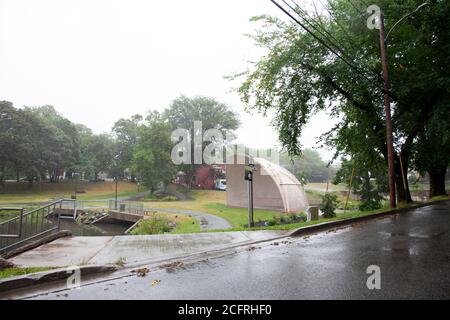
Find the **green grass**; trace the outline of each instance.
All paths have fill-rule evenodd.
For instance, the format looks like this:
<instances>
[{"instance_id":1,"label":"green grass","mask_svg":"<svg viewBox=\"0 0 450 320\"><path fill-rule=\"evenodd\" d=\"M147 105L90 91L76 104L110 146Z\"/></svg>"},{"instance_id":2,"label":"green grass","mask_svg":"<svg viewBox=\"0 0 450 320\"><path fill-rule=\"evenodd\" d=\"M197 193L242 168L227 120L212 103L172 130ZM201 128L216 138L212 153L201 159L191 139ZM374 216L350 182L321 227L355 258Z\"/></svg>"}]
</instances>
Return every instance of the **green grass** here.
<instances>
[{"instance_id":1,"label":"green grass","mask_svg":"<svg viewBox=\"0 0 450 320\"><path fill-rule=\"evenodd\" d=\"M222 203L210 203L205 205L206 210L205 211L225 219L231 223L233 227L241 227L244 225L248 224L248 209L244 208L234 208L228 207ZM272 219L276 215L281 215L281 212L276 211L254 210L254 221L256 222L259 220L263 221Z\"/></svg>"},{"instance_id":2,"label":"green grass","mask_svg":"<svg viewBox=\"0 0 450 320\"><path fill-rule=\"evenodd\" d=\"M56 269L58 268L52 267L29 267L25 268L16 267L12 268L8 268L3 270L0 270L0 279L3 279L15 276L25 275L28 274Z\"/></svg>"},{"instance_id":3,"label":"green grass","mask_svg":"<svg viewBox=\"0 0 450 320\"><path fill-rule=\"evenodd\" d=\"M251 228L239 227L235 227L231 229L215 230L209 230L203 232L223 232L236 231L275 230L292 230L322 223L344 220L359 217L374 215L389 211L391 210L387 202L385 202L383 207L377 210L362 212L364 211L348 211L344 213L338 213L336 217L328 219L322 218L316 221L304 222L297 223L291 224L279 225L263 227ZM397 206L399 209L408 207L412 209L424 203L410 203ZM437 197L425 203L431 203L435 201L444 200L449 200L448 196L444 196L440 197Z\"/></svg>"},{"instance_id":4,"label":"green grass","mask_svg":"<svg viewBox=\"0 0 450 320\"><path fill-rule=\"evenodd\" d=\"M388 210L387 208L377 210L364 212L358 211L349 211L345 213L338 213L336 217L327 219L321 217L319 220L307 222L302 222L290 224L279 225L262 227L250 228L239 227L230 229L218 230L204 231L207 232L217 232L240 231L246 231L253 230L251 231L260 230L291 230L318 224L323 223L344 220L352 218L372 215L381 213Z\"/></svg>"},{"instance_id":5,"label":"green grass","mask_svg":"<svg viewBox=\"0 0 450 320\"><path fill-rule=\"evenodd\" d=\"M436 196L438 197L434 197L428 201L426 202L430 202L444 200L449 200L450 198L449 196Z\"/></svg>"},{"instance_id":6,"label":"green grass","mask_svg":"<svg viewBox=\"0 0 450 320\"><path fill-rule=\"evenodd\" d=\"M157 234L161 234L165 232L169 232L174 234L193 233L200 233L200 225L197 219L187 215L175 214L171 213L159 212L155 212L153 216L149 216L148 218L141 221L139 223L131 232L132 235L140 235ZM172 229L168 228L168 223L170 222L176 223L176 226Z\"/></svg>"},{"instance_id":7,"label":"green grass","mask_svg":"<svg viewBox=\"0 0 450 320\"><path fill-rule=\"evenodd\" d=\"M81 200L99 200L103 199L114 198L115 194L115 182L100 182L96 183L80 182L68 182L52 183L44 182L34 184L32 188L28 188L26 183L7 183L6 193L0 195L0 205L5 204L35 203L48 202L57 199L70 199L75 190L86 192L77 194L77 198ZM146 190L138 190L138 186L133 183L124 181L118 183L118 197L130 196Z\"/></svg>"},{"instance_id":8,"label":"green grass","mask_svg":"<svg viewBox=\"0 0 450 320\"><path fill-rule=\"evenodd\" d=\"M177 234L192 233L199 233L200 231L200 225L197 219L190 219L181 222L177 224L177 226L173 229L171 233Z\"/></svg>"},{"instance_id":9,"label":"green grass","mask_svg":"<svg viewBox=\"0 0 450 320\"><path fill-rule=\"evenodd\" d=\"M77 199L80 200L96 200L111 199L115 198L115 192L113 193L109 193L98 195L77 195ZM138 194L137 190L133 191L121 191L123 192L118 191L118 198L123 197L127 197L132 196L136 194Z\"/></svg>"}]
</instances>

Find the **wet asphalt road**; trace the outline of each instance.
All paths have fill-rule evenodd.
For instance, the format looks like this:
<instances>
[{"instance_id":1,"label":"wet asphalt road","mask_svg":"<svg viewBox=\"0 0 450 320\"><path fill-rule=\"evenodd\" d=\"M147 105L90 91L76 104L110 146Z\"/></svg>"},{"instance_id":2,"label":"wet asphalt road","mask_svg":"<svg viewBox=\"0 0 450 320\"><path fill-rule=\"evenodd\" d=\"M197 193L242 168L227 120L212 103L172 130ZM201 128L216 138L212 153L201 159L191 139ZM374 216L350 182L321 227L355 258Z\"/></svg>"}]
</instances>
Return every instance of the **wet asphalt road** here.
<instances>
[{"instance_id":1,"label":"wet asphalt road","mask_svg":"<svg viewBox=\"0 0 450 320\"><path fill-rule=\"evenodd\" d=\"M227 299L450 299L450 204L446 203L413 210L408 213L359 224L346 228L319 233L311 236L291 239L292 244L269 245L261 248L203 262L187 265L180 269L170 271L160 270L153 272L142 278L132 277L86 286L73 290L35 297L40 299ZM381 269L381 290L368 290L366 283L368 276L366 272L369 265L378 265ZM152 285L152 280L160 280L160 284Z\"/></svg>"}]
</instances>

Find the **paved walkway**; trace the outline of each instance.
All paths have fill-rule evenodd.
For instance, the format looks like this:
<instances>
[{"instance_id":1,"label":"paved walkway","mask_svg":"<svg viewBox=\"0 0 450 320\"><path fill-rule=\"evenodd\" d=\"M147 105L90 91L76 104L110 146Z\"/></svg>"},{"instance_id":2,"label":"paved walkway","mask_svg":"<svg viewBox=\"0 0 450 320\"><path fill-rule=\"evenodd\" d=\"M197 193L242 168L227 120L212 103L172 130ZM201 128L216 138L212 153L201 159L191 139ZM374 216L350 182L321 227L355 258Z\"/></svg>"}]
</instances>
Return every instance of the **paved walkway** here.
<instances>
[{"instance_id":1,"label":"paved walkway","mask_svg":"<svg viewBox=\"0 0 450 320\"><path fill-rule=\"evenodd\" d=\"M150 235L136 236L94 237L73 237L63 238L22 254L10 260L15 264L25 267L63 267L73 265L98 264L114 264L120 260L124 260L126 264L135 264L141 261L168 259L173 257L221 249L230 245L239 244L268 239L284 235L287 231L245 231L243 232L223 232L217 233Z\"/></svg>"}]
</instances>

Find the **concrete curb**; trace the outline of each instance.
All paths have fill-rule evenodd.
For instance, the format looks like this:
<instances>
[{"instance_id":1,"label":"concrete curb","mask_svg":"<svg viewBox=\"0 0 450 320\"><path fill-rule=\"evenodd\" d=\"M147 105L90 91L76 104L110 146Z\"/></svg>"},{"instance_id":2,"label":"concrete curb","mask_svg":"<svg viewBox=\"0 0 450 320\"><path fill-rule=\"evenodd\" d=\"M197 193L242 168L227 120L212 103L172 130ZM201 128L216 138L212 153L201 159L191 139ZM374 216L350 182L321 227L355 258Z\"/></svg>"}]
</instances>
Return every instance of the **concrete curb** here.
<instances>
[{"instance_id":1,"label":"concrete curb","mask_svg":"<svg viewBox=\"0 0 450 320\"><path fill-rule=\"evenodd\" d=\"M321 231L335 227L345 226L360 222L382 218L391 215L399 214L410 211L416 209L450 201L450 200L439 200L423 204L420 204L413 206L396 209L393 209L379 213L371 214L364 216L339 220L330 222L326 222L304 227L299 228L289 233L289 236L299 236L317 232Z\"/></svg>"},{"instance_id":2,"label":"concrete curb","mask_svg":"<svg viewBox=\"0 0 450 320\"><path fill-rule=\"evenodd\" d=\"M0 281L0 294L5 293L11 290L20 289L41 284L50 282L58 280L63 280L69 278L73 273L73 269L67 268L46 271L42 272L19 276L8 278ZM92 265L88 266L80 266L79 268L81 276L85 276L94 274L115 272L119 269L115 266L109 265Z\"/></svg>"}]
</instances>

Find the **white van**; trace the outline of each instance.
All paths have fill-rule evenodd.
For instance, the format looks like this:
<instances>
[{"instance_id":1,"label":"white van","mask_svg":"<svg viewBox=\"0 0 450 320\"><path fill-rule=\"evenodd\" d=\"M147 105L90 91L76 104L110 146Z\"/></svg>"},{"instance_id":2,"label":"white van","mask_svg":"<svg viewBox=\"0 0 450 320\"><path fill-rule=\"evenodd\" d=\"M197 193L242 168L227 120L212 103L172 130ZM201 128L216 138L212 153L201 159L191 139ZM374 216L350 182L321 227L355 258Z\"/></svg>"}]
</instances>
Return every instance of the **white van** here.
<instances>
[{"instance_id":1,"label":"white van","mask_svg":"<svg viewBox=\"0 0 450 320\"><path fill-rule=\"evenodd\" d=\"M215 182L215 189L219 190L226 191L226 179L217 179Z\"/></svg>"}]
</instances>

